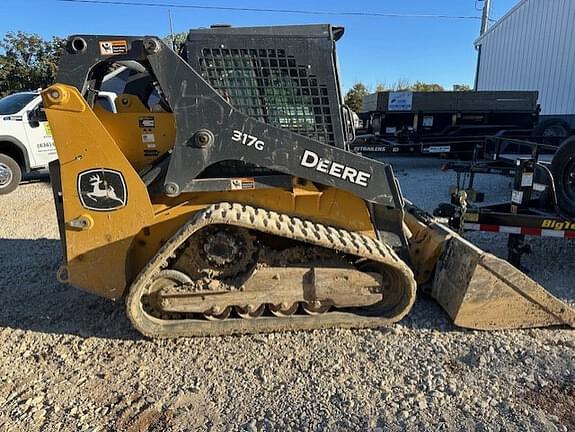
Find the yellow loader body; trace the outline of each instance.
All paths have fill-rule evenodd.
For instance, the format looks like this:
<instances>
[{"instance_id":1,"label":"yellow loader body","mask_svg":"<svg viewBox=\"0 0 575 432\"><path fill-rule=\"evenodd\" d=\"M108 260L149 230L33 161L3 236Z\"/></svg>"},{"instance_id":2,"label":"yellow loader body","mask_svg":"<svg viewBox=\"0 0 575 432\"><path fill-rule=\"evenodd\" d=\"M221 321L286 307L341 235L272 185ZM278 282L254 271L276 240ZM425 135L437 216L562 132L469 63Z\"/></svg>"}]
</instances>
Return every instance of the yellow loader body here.
<instances>
[{"instance_id":1,"label":"yellow loader body","mask_svg":"<svg viewBox=\"0 0 575 432\"><path fill-rule=\"evenodd\" d=\"M65 261L58 273L58 279L98 295L126 301L128 317L139 331L150 337L199 336L326 328L371 328L396 323L409 313L418 290L431 293L459 326L480 329L522 328L555 325L575 326L575 311L511 265L481 250L404 200L391 165L350 153L348 143L353 137L349 111L341 102L335 59L335 43L344 30L331 26L290 26L276 28L214 29L191 32L182 58L156 37L72 36L60 64L59 82L41 93L60 159L50 167ZM114 113L97 104L97 93L109 81L122 77L125 88L116 99ZM266 48L248 48L256 42L265 43Z\"/></svg>"}]
</instances>

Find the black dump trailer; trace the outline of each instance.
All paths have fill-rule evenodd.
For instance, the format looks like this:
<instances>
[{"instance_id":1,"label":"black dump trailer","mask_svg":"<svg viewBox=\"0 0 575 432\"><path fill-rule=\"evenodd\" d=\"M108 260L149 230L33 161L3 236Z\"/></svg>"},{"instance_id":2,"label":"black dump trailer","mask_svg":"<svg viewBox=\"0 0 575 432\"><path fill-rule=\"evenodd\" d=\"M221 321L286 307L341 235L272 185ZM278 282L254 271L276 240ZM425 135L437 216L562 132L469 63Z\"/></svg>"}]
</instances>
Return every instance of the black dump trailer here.
<instances>
[{"instance_id":1,"label":"black dump trailer","mask_svg":"<svg viewBox=\"0 0 575 432\"><path fill-rule=\"evenodd\" d=\"M550 122L545 122L545 130L538 129L539 112L538 91L468 91L466 92L378 92L365 97L360 115L361 126L357 133L357 137L352 146L355 151L365 153L373 152L427 154L451 154L461 157L470 157L476 145L481 143L489 136L501 136L517 138L538 138L541 142L559 132Z\"/></svg>"}]
</instances>

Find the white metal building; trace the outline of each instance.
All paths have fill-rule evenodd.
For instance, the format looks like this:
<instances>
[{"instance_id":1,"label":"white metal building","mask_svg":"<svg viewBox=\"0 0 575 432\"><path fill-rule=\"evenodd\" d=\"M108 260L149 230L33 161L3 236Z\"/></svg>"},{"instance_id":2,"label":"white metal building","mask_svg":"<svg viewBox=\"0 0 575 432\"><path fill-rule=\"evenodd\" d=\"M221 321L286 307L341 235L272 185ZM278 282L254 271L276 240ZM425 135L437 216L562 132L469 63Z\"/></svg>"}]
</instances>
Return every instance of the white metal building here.
<instances>
[{"instance_id":1,"label":"white metal building","mask_svg":"<svg viewBox=\"0 0 575 432\"><path fill-rule=\"evenodd\" d=\"M575 0L520 0L517 5L475 42L479 55L476 80L476 90L538 90L543 116L560 117L570 122L575 128Z\"/></svg>"}]
</instances>

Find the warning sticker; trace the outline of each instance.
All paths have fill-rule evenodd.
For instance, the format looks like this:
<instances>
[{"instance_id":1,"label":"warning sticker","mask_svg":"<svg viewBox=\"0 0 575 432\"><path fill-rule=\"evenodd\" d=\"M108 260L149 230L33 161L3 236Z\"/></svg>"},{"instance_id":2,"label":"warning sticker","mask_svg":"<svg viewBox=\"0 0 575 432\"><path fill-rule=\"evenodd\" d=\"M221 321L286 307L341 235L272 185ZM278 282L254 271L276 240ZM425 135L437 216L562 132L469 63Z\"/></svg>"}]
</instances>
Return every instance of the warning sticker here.
<instances>
[{"instance_id":1,"label":"warning sticker","mask_svg":"<svg viewBox=\"0 0 575 432\"><path fill-rule=\"evenodd\" d=\"M522 175L521 182L521 186L524 187L530 187L533 185L534 177L534 173L523 173Z\"/></svg>"},{"instance_id":2,"label":"warning sticker","mask_svg":"<svg viewBox=\"0 0 575 432\"><path fill-rule=\"evenodd\" d=\"M254 189L256 188L255 179L253 178L235 178L231 179L231 190L247 190Z\"/></svg>"},{"instance_id":3,"label":"warning sticker","mask_svg":"<svg viewBox=\"0 0 575 432\"><path fill-rule=\"evenodd\" d=\"M100 50L100 54L103 56L118 55L127 54L128 50L128 44L126 40L117 40L113 41L99 41Z\"/></svg>"},{"instance_id":4,"label":"warning sticker","mask_svg":"<svg viewBox=\"0 0 575 432\"><path fill-rule=\"evenodd\" d=\"M151 143L155 143L155 135L151 133L146 133L142 134L142 142L146 144Z\"/></svg>"},{"instance_id":5,"label":"warning sticker","mask_svg":"<svg viewBox=\"0 0 575 432\"><path fill-rule=\"evenodd\" d=\"M145 149L144 152L144 156L147 157L156 157L160 155L159 151L155 150L149 150Z\"/></svg>"},{"instance_id":6,"label":"warning sticker","mask_svg":"<svg viewBox=\"0 0 575 432\"><path fill-rule=\"evenodd\" d=\"M464 221L469 222L478 222L479 220L479 213L474 213L466 212L464 216Z\"/></svg>"},{"instance_id":7,"label":"warning sticker","mask_svg":"<svg viewBox=\"0 0 575 432\"><path fill-rule=\"evenodd\" d=\"M425 116L423 117L422 126L425 127L432 127L434 122L434 117L432 116Z\"/></svg>"},{"instance_id":8,"label":"warning sticker","mask_svg":"<svg viewBox=\"0 0 575 432\"><path fill-rule=\"evenodd\" d=\"M142 128L155 128L155 118L153 117L140 117L139 120L139 127Z\"/></svg>"}]
</instances>

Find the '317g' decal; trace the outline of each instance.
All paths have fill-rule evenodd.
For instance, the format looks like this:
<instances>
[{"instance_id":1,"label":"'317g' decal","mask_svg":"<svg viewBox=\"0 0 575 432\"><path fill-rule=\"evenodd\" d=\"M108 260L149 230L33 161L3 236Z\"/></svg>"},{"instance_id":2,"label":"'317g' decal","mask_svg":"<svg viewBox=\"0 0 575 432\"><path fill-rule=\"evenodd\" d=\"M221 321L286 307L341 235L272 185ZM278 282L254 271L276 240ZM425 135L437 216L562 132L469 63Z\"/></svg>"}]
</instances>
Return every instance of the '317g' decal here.
<instances>
[{"instance_id":1,"label":"'317g' decal","mask_svg":"<svg viewBox=\"0 0 575 432\"><path fill-rule=\"evenodd\" d=\"M256 150L261 151L264 149L265 143L261 140L256 137L242 132L238 130L232 130L232 140L238 142L239 142L248 147L254 147Z\"/></svg>"}]
</instances>

